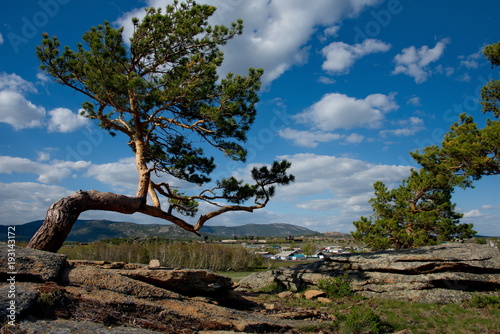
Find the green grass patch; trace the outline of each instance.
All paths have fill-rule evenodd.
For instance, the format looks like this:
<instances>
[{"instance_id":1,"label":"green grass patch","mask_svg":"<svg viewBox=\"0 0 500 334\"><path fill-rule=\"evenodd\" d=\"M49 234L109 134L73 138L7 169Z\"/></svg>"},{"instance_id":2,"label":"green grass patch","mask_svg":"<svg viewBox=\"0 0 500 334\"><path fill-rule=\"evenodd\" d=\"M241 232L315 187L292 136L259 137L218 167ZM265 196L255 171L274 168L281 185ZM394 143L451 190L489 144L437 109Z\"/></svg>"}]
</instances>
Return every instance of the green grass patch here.
<instances>
[{"instance_id":1,"label":"green grass patch","mask_svg":"<svg viewBox=\"0 0 500 334\"><path fill-rule=\"evenodd\" d=\"M315 325L305 326L300 332L311 333L322 331L336 333L389 333L408 330L413 334L437 334L500 333L500 310L497 306L496 299L482 297L474 297L469 301L462 303L439 304L435 303L421 303L409 301L389 300L383 300L372 298L363 298L356 295L336 298L334 302L327 304L301 298L280 299L272 295L265 295L266 302L280 304L287 308L294 308L312 310L316 309L329 314L335 320L326 324L320 328Z\"/></svg>"},{"instance_id":2,"label":"green grass patch","mask_svg":"<svg viewBox=\"0 0 500 334\"><path fill-rule=\"evenodd\" d=\"M349 276L346 274L343 275L319 280L317 284L318 288L325 292L328 298L334 298L352 296L354 293L351 287L350 282Z\"/></svg>"},{"instance_id":3,"label":"green grass patch","mask_svg":"<svg viewBox=\"0 0 500 334\"><path fill-rule=\"evenodd\" d=\"M366 306L359 306L355 305L347 314L340 314L334 322L335 326L339 333L344 334L353 334L370 333L377 334L386 333L390 330L390 326L383 321L381 317L370 308Z\"/></svg>"},{"instance_id":4,"label":"green grass patch","mask_svg":"<svg viewBox=\"0 0 500 334\"><path fill-rule=\"evenodd\" d=\"M488 295L483 295L477 294L472 297L467 303L469 307L481 308L485 308L489 307L493 308L500 309L500 297L496 296Z\"/></svg>"}]
</instances>

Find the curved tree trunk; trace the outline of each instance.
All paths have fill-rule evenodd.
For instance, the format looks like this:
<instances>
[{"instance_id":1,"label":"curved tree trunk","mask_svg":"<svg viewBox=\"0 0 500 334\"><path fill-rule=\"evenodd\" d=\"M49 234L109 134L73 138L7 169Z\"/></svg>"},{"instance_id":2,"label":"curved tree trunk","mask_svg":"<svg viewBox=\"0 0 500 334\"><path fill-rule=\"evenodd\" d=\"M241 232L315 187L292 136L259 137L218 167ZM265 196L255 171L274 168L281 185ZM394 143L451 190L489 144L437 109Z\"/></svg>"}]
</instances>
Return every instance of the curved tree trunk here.
<instances>
[{"instance_id":1,"label":"curved tree trunk","mask_svg":"<svg viewBox=\"0 0 500 334\"><path fill-rule=\"evenodd\" d=\"M200 235L197 231L200 230L206 221L226 212L233 211L242 211L253 212L253 210L261 208L265 206L268 200L263 203L248 207L236 205L223 206L216 210L200 216L197 222L194 226L168 212L163 211L160 207L148 205L146 201L147 191L144 196L131 197L118 194L93 190L85 191L79 190L79 191L54 203L48 210L46 214L45 221L29 242L27 247L52 252L57 252L62 246L79 216L83 212L91 210L111 211L126 214L141 213L171 222L190 232Z\"/></svg>"},{"instance_id":2,"label":"curved tree trunk","mask_svg":"<svg viewBox=\"0 0 500 334\"><path fill-rule=\"evenodd\" d=\"M106 192L99 192L94 190L84 191L81 190L73 194L54 203L48 210L43 224L28 243L27 247L42 250L53 252L57 252L63 244L70 232L74 223L82 212L90 210L99 210L112 211L127 214L131 214L139 211L146 203L146 199L142 197L132 197Z\"/></svg>"}]
</instances>

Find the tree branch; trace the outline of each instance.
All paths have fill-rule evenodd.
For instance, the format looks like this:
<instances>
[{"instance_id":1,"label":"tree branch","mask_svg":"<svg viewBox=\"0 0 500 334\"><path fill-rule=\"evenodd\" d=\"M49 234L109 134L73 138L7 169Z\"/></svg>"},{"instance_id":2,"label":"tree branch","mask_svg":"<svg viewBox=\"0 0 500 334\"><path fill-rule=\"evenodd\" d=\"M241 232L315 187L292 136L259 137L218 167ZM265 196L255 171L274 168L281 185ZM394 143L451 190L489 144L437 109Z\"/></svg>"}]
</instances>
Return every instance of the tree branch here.
<instances>
[{"instance_id":1,"label":"tree branch","mask_svg":"<svg viewBox=\"0 0 500 334\"><path fill-rule=\"evenodd\" d=\"M194 231L197 231L201 229L206 221L227 212L234 211L241 211L252 212L257 209L263 208L266 204L260 204L262 205L248 206L233 205L228 206L224 206L217 210L208 213L201 216L198 220L194 227Z\"/></svg>"},{"instance_id":2,"label":"tree branch","mask_svg":"<svg viewBox=\"0 0 500 334\"><path fill-rule=\"evenodd\" d=\"M194 227L190 224L179 218L160 209L160 208L148 205L146 205L137 211L138 212L154 217L163 219L171 222L181 227L186 230L194 233L199 236L201 236Z\"/></svg>"}]
</instances>

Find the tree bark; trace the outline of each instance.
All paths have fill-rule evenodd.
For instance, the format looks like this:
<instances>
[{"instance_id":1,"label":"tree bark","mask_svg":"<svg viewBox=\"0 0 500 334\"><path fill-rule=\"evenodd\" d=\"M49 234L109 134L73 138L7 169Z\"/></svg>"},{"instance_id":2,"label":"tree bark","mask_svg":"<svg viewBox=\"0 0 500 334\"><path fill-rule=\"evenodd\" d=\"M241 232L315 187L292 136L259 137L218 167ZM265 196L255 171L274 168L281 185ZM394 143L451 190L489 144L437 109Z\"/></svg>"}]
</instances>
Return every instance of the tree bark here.
<instances>
[{"instance_id":1,"label":"tree bark","mask_svg":"<svg viewBox=\"0 0 500 334\"><path fill-rule=\"evenodd\" d=\"M62 246L79 216L83 212L91 210L113 211L126 214L141 213L171 222L190 232L200 235L197 231L201 229L206 221L229 211L242 211L253 212L253 210L265 207L267 200L263 203L248 207L236 205L223 206L216 210L202 215L194 226L168 212L163 211L160 207L148 205L145 197L147 193L143 196L132 197L108 192L101 192L94 190L85 191L79 190L79 191L54 203L48 210L46 214L45 221L29 242L27 247L51 252L57 252Z\"/></svg>"},{"instance_id":2,"label":"tree bark","mask_svg":"<svg viewBox=\"0 0 500 334\"><path fill-rule=\"evenodd\" d=\"M112 211L127 214L138 212L145 203L145 199L141 197L132 197L106 192L99 192L94 190L84 191L81 190L73 194L54 203L48 210L46 214L45 221L29 242L26 247L53 252L57 252L61 247L69 234L74 224L82 212L90 210L99 210Z\"/></svg>"}]
</instances>

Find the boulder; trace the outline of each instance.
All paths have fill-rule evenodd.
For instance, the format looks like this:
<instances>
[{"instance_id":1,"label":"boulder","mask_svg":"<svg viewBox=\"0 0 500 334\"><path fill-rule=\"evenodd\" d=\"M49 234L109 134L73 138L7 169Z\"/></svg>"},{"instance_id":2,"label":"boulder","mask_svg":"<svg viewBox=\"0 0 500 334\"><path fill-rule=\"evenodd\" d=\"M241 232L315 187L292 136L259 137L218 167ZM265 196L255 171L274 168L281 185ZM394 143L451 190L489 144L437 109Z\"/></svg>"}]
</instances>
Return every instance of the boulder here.
<instances>
[{"instance_id":1,"label":"boulder","mask_svg":"<svg viewBox=\"0 0 500 334\"><path fill-rule=\"evenodd\" d=\"M308 290L304 292L304 295L305 299L313 299L318 297L326 295L325 294L325 292L318 290Z\"/></svg>"},{"instance_id":2,"label":"boulder","mask_svg":"<svg viewBox=\"0 0 500 334\"><path fill-rule=\"evenodd\" d=\"M274 270L262 272L254 273L241 279L238 283L236 290L246 291L248 290L261 291L267 288L272 285L277 283L276 277L282 270L286 270L283 268L279 268Z\"/></svg>"},{"instance_id":3,"label":"boulder","mask_svg":"<svg viewBox=\"0 0 500 334\"><path fill-rule=\"evenodd\" d=\"M213 296L222 291L232 290L234 282L229 278L207 270L185 269L158 269L154 270L142 269L134 270L117 270L116 273L137 280L165 289L189 296Z\"/></svg>"},{"instance_id":4,"label":"boulder","mask_svg":"<svg viewBox=\"0 0 500 334\"><path fill-rule=\"evenodd\" d=\"M287 298L291 297L294 293L291 291L283 291L285 292L278 293L276 296L279 298Z\"/></svg>"},{"instance_id":5,"label":"boulder","mask_svg":"<svg viewBox=\"0 0 500 334\"><path fill-rule=\"evenodd\" d=\"M8 252L4 251L0 251L0 278L3 282L7 278L9 272L15 272L16 280L19 281L43 282L56 280L66 263L66 255L58 254L26 248L18 247L14 247L13 252L15 255L12 264L13 267L9 267L8 256ZM7 249L7 243L0 243L0 249L5 250Z\"/></svg>"},{"instance_id":6,"label":"boulder","mask_svg":"<svg viewBox=\"0 0 500 334\"><path fill-rule=\"evenodd\" d=\"M29 334L45 332L62 333L148 333L158 332L175 334L181 332L196 333L202 330L223 330L241 332L285 332L297 325L294 320L278 319L258 313L249 312L244 308L256 305L233 291L234 283L228 278L205 270L188 270L148 269L146 265L129 265L119 262L93 261L66 261L66 256L30 249L14 248L16 271L15 277L16 325L3 328L3 333ZM12 288L8 280L0 283L1 305L8 305ZM9 260L1 251L3 268L1 274L7 280ZM192 298L196 295L207 295L210 297ZM3 319L7 308L3 306Z\"/></svg>"},{"instance_id":7,"label":"boulder","mask_svg":"<svg viewBox=\"0 0 500 334\"><path fill-rule=\"evenodd\" d=\"M160 266L160 261L156 259L151 259L153 260L150 260L148 267L150 269L155 269L160 268L161 264Z\"/></svg>"},{"instance_id":8,"label":"boulder","mask_svg":"<svg viewBox=\"0 0 500 334\"><path fill-rule=\"evenodd\" d=\"M171 291L167 290L139 281L130 278L119 274L116 270L109 270L93 267L78 266L67 268L64 272L61 278L62 283L66 285L84 287L90 289L96 289L114 291L122 294L135 296L140 298L159 299L169 298L178 299L182 297Z\"/></svg>"},{"instance_id":9,"label":"boulder","mask_svg":"<svg viewBox=\"0 0 500 334\"><path fill-rule=\"evenodd\" d=\"M12 333L69 333L82 333L105 334L158 334L158 332L146 330L142 328L135 328L119 326L111 328L103 325L89 321L74 321L59 319L55 320L47 320L29 321L21 322L17 327L19 331L12 331Z\"/></svg>"},{"instance_id":10,"label":"boulder","mask_svg":"<svg viewBox=\"0 0 500 334\"><path fill-rule=\"evenodd\" d=\"M0 287L0 319L5 319L10 313L9 307L13 304L12 310L16 318L30 309L33 305L39 296L39 292L35 289L28 283L20 283L16 282L13 286L8 285Z\"/></svg>"},{"instance_id":11,"label":"boulder","mask_svg":"<svg viewBox=\"0 0 500 334\"><path fill-rule=\"evenodd\" d=\"M288 268L279 268L265 273L253 274L239 281L240 289L257 290L264 285L273 282L292 290L304 289L310 286L315 286L320 279L348 274L351 282L352 289L357 293L367 297L391 298L398 299L415 300L427 302L450 302L463 300L470 297L470 292L492 293L500 288L500 254L497 248L486 245L481 245L466 243L448 243L440 245L395 251L388 251L354 254L340 254L314 263L302 264Z\"/></svg>"}]
</instances>

